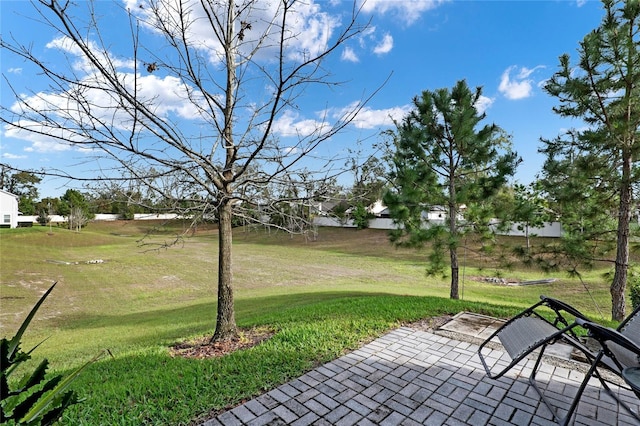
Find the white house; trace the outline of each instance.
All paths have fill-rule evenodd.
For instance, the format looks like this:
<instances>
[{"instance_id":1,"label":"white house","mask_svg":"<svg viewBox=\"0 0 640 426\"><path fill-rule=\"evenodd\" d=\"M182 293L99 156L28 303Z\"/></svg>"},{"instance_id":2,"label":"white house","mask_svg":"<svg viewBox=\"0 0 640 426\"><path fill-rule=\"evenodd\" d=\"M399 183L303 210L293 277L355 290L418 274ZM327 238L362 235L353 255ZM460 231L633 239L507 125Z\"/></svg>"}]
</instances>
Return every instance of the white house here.
<instances>
[{"instance_id":1,"label":"white house","mask_svg":"<svg viewBox=\"0 0 640 426\"><path fill-rule=\"evenodd\" d=\"M13 194L6 191L0 189L0 227L4 227L15 228L18 226L18 205L19 197Z\"/></svg>"}]
</instances>

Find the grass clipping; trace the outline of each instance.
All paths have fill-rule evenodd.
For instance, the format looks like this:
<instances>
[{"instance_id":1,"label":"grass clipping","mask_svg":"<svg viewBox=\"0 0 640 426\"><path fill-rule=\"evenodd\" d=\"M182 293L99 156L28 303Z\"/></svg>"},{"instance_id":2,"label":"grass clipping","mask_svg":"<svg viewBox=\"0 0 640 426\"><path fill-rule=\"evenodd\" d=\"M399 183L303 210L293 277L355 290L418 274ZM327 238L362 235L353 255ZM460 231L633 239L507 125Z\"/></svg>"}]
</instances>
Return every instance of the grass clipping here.
<instances>
[{"instance_id":1,"label":"grass clipping","mask_svg":"<svg viewBox=\"0 0 640 426\"><path fill-rule=\"evenodd\" d=\"M238 337L232 339L210 343L211 336L205 336L192 340L180 342L170 347L170 353L172 357L180 357L194 359L204 359L208 358L221 357L239 350L247 349L256 346L272 337L276 331L266 328L239 329Z\"/></svg>"}]
</instances>

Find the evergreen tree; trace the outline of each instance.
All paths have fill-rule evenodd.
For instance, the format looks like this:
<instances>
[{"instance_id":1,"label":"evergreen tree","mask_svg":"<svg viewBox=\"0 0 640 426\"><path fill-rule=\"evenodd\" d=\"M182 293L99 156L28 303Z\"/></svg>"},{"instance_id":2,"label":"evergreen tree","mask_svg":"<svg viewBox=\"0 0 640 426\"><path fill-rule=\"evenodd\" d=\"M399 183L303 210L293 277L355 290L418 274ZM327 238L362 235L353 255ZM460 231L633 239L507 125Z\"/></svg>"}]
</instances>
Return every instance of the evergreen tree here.
<instances>
[{"instance_id":1,"label":"evergreen tree","mask_svg":"<svg viewBox=\"0 0 640 426\"><path fill-rule=\"evenodd\" d=\"M391 133L395 150L390 156L390 181L393 187L385 195L384 200L389 209L390 215L399 226L397 230L391 232L391 240L397 244L419 247L429 240L432 244L429 273L444 271L445 250L449 251L451 274L451 298L458 299L458 248L462 237L471 227L486 227L490 203L486 202L514 173L519 160L516 154L510 150L510 141L497 125L491 124L478 128L486 115L477 111L476 105L482 93L479 87L472 91L462 79L450 90L445 88L434 91L424 91L421 96L414 99L414 109L397 126L396 131ZM426 213L434 206L443 206L446 211L446 224L429 223Z\"/></svg>"},{"instance_id":2,"label":"evergreen tree","mask_svg":"<svg viewBox=\"0 0 640 426\"><path fill-rule=\"evenodd\" d=\"M561 55L559 69L547 83L544 89L551 95L559 99L560 103L554 110L560 116L582 119L588 125L586 130L572 130L551 141L543 140L544 146L541 150L547 157L543 172L543 182L562 215L563 228L566 234L561 247L568 258L588 264L601 258L610 244L614 245L615 259L609 259L614 265L614 275L610 290L612 298L612 320L622 320L625 315L625 291L629 266L629 242L631 213L634 202L633 187L639 183L638 156L640 145L640 4L637 0L624 1L603 0L605 14L600 26L587 35L579 45L579 61L572 65L568 54Z\"/></svg>"},{"instance_id":3,"label":"evergreen tree","mask_svg":"<svg viewBox=\"0 0 640 426\"><path fill-rule=\"evenodd\" d=\"M43 180L34 173L23 171L11 173L3 166L0 175L0 188L5 190L19 197L19 211L25 215L32 215L36 213L36 209L35 204L38 197L38 192L37 185Z\"/></svg>"}]
</instances>

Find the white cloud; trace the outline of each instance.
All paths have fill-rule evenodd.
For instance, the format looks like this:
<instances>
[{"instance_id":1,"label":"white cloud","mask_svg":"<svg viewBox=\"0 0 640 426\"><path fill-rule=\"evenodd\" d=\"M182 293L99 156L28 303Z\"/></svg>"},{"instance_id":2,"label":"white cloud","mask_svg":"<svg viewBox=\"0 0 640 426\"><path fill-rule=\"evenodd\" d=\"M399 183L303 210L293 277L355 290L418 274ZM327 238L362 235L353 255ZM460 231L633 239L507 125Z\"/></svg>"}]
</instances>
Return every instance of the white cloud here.
<instances>
[{"instance_id":1,"label":"white cloud","mask_svg":"<svg viewBox=\"0 0 640 426\"><path fill-rule=\"evenodd\" d=\"M495 100L494 98L491 98L481 95L477 102L476 101L475 107L479 114L485 113L487 109L492 105Z\"/></svg>"},{"instance_id":2,"label":"white cloud","mask_svg":"<svg viewBox=\"0 0 640 426\"><path fill-rule=\"evenodd\" d=\"M301 138L320 133L329 129L330 124L325 121L323 121L301 117L299 113L291 110L286 110L274 123L273 128L273 132L279 136L284 137L294 137ZM374 109L367 107L362 108L351 123L355 128L368 130L394 126L394 121L401 121L403 117L409 113L413 106L408 104L406 105L382 109ZM329 116L336 120L342 119L346 116L350 116L354 111L358 104L355 102L342 108L335 108L325 111L321 111L316 114L320 117L325 117Z\"/></svg>"},{"instance_id":3,"label":"white cloud","mask_svg":"<svg viewBox=\"0 0 640 426\"><path fill-rule=\"evenodd\" d=\"M309 55L315 56L326 50L334 30L340 25L340 18L321 11L320 6L312 1L307 2L299 2L295 3L297 19L290 21L291 26L286 29L291 38L288 38L287 46L288 54L291 59L306 59Z\"/></svg>"},{"instance_id":4,"label":"white cloud","mask_svg":"<svg viewBox=\"0 0 640 426\"><path fill-rule=\"evenodd\" d=\"M377 44L373 50L374 53L378 55L382 55L387 53L392 50L393 46L393 38L389 33L385 34L382 40L379 44Z\"/></svg>"},{"instance_id":5,"label":"white cloud","mask_svg":"<svg viewBox=\"0 0 640 426\"><path fill-rule=\"evenodd\" d=\"M376 32L376 28L375 26L371 26L367 28L358 36L359 43L361 48L366 48L368 40L376 38L375 37Z\"/></svg>"},{"instance_id":6,"label":"white cloud","mask_svg":"<svg viewBox=\"0 0 640 426\"><path fill-rule=\"evenodd\" d=\"M4 158L13 160L18 159L24 159L28 157L24 155L18 155L10 153L3 153L2 156Z\"/></svg>"},{"instance_id":7,"label":"white cloud","mask_svg":"<svg viewBox=\"0 0 640 426\"><path fill-rule=\"evenodd\" d=\"M284 147L282 150L284 156L293 156L298 154L301 152L299 148L295 146L290 146L288 147Z\"/></svg>"},{"instance_id":8,"label":"white cloud","mask_svg":"<svg viewBox=\"0 0 640 426\"><path fill-rule=\"evenodd\" d=\"M22 72L22 68L14 67L7 69L8 74L9 73L14 74L21 74Z\"/></svg>"},{"instance_id":9,"label":"white cloud","mask_svg":"<svg viewBox=\"0 0 640 426\"><path fill-rule=\"evenodd\" d=\"M542 65L540 65L530 69L526 67L522 67L519 73L518 74L518 78L521 79L526 79L537 70L539 69L546 68Z\"/></svg>"},{"instance_id":10,"label":"white cloud","mask_svg":"<svg viewBox=\"0 0 640 426\"><path fill-rule=\"evenodd\" d=\"M540 80L537 84L537 87L541 89L543 89L549 81L549 79L542 79L544 80Z\"/></svg>"},{"instance_id":11,"label":"white cloud","mask_svg":"<svg viewBox=\"0 0 640 426\"><path fill-rule=\"evenodd\" d=\"M30 142L31 145L23 149L27 152L47 153L68 151L72 149L72 145L67 142L63 142L55 137L66 138L73 141L71 134L61 129L54 131L40 123L32 121L22 121L16 123L20 128L10 125L5 126L4 137L18 139Z\"/></svg>"},{"instance_id":12,"label":"white cloud","mask_svg":"<svg viewBox=\"0 0 640 426\"><path fill-rule=\"evenodd\" d=\"M434 9L449 0L360 0L363 11L367 13L392 14L402 20L406 25L410 25L417 21L424 12Z\"/></svg>"},{"instance_id":13,"label":"white cloud","mask_svg":"<svg viewBox=\"0 0 640 426\"><path fill-rule=\"evenodd\" d=\"M317 120L301 118L297 112L291 110L287 110L277 119L273 122L273 132L278 135L284 137L297 137L301 138L310 136L319 132L326 128L327 124Z\"/></svg>"},{"instance_id":14,"label":"white cloud","mask_svg":"<svg viewBox=\"0 0 640 426\"><path fill-rule=\"evenodd\" d=\"M69 37L61 36L46 44L46 48L60 50L77 58L76 62L73 65L74 69L89 74L94 72L94 68L89 62L81 49ZM133 69L135 64L133 60L123 60L112 57L102 49L94 41L89 41L88 46L93 54L97 56L98 60L103 64L111 64L116 68L124 68Z\"/></svg>"},{"instance_id":15,"label":"white cloud","mask_svg":"<svg viewBox=\"0 0 640 426\"><path fill-rule=\"evenodd\" d=\"M194 119L199 116L199 112L197 108L198 100L203 98L199 91L191 94L193 101L188 101L189 94L189 90L177 77L167 76L161 78L154 75L138 76L138 94L143 98L148 99L148 104L155 105L155 111L158 115L165 116L171 113L175 113L180 117L188 119ZM131 80L133 75L128 75Z\"/></svg>"},{"instance_id":16,"label":"white cloud","mask_svg":"<svg viewBox=\"0 0 640 426\"><path fill-rule=\"evenodd\" d=\"M411 111L412 106L408 104L406 105L382 109L374 109L367 107L365 107L359 111L356 117L351 124L355 127L361 129L374 129L382 127L389 127L394 125L394 121L401 121L403 117ZM352 103L352 104L340 109L333 110L331 115L335 118L338 118L351 111L356 107L356 103Z\"/></svg>"},{"instance_id":17,"label":"white cloud","mask_svg":"<svg viewBox=\"0 0 640 426\"><path fill-rule=\"evenodd\" d=\"M348 47L346 47L342 53L341 59L345 61L356 63L360 61L357 55L352 48Z\"/></svg>"},{"instance_id":18,"label":"white cloud","mask_svg":"<svg viewBox=\"0 0 640 426\"><path fill-rule=\"evenodd\" d=\"M501 81L498 89L507 99L514 100L522 99L530 97L533 92L534 81L529 78L536 70L544 66L537 66L531 69L523 67L517 72L517 66L511 66L504 71L501 77ZM513 77L512 74L515 70L515 74Z\"/></svg>"},{"instance_id":19,"label":"white cloud","mask_svg":"<svg viewBox=\"0 0 640 426\"><path fill-rule=\"evenodd\" d=\"M123 132L119 137L126 137L132 125L133 119L121 99L115 96L104 79L92 73L81 79L78 84L70 86L67 92L53 93L40 92L29 96L25 96L10 107L12 111L26 118L6 127L4 136L24 140L31 143L31 147L27 150L33 152L59 152L73 149L72 143L80 144L92 138L92 131L86 129L107 127L107 132ZM136 83L138 97L157 117L174 120L178 118L195 121L201 116L197 106L202 97L201 93L187 87L177 78L169 76L162 77L154 75L135 76L129 73L118 73L117 76L125 87ZM62 127L52 126L44 122L38 122L40 113L45 114ZM31 121L22 111L36 111ZM86 108L91 109L91 115L83 113ZM80 104L77 97L79 92L83 96ZM81 144L74 147L81 148Z\"/></svg>"},{"instance_id":20,"label":"white cloud","mask_svg":"<svg viewBox=\"0 0 640 426\"><path fill-rule=\"evenodd\" d=\"M104 126L113 132L130 130L132 123L131 110L122 98L113 89L113 83L101 76L87 60L83 53L68 37L58 37L47 44L47 47L60 50L69 55L73 66L78 73L78 83L69 85L67 91L55 93L41 92L24 96L11 106L11 110L24 118L13 126L7 126L5 135L32 142L31 151L42 152L63 151L71 149L70 142L80 143L92 138L90 132L83 129L100 128ZM135 83L138 99L159 117L183 118L189 120L195 120L200 116L197 106L202 98L201 93L185 85L176 77L151 74L137 75L126 71L133 68L133 60L112 58L111 53L90 42L89 44L100 61L107 61L116 69L115 74L121 85L132 92ZM41 113L60 124L60 127L39 123ZM32 122L23 112L34 112Z\"/></svg>"},{"instance_id":21,"label":"white cloud","mask_svg":"<svg viewBox=\"0 0 640 426\"><path fill-rule=\"evenodd\" d=\"M189 10L186 36L191 46L196 46L208 56L211 62L219 63L219 56L223 54L220 43L211 27L208 17L211 13L224 21L226 2L201 2L197 0L166 0L158 3L158 8L140 7L140 0L124 0L125 6L138 16L149 30L155 31L162 26L156 24L157 18L163 21L165 27L178 29L182 25L178 19L179 10ZM325 50L335 30L340 24L340 17L322 10L323 3L312 0L301 2L292 2L287 14L287 27L284 35L285 41L285 54L288 59L300 60L316 55ZM280 44L278 30L283 12L282 1L258 0L247 7L242 7L238 19L251 24L251 28L245 32L240 49L245 54L251 54L258 44L262 45L255 58L263 60L272 60L276 55ZM208 4L211 10L207 13L203 7L203 3ZM176 38L181 36L176 32ZM154 10L158 13L154 17Z\"/></svg>"}]
</instances>

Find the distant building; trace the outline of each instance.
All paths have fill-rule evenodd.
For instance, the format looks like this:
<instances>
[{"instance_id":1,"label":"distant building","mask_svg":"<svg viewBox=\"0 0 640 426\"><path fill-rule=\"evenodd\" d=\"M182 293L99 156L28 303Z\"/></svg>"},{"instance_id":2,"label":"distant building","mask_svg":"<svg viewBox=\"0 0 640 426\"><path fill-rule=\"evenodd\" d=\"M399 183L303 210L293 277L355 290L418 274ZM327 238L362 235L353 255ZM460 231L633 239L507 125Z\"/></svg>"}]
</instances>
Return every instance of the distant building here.
<instances>
[{"instance_id":1,"label":"distant building","mask_svg":"<svg viewBox=\"0 0 640 426\"><path fill-rule=\"evenodd\" d=\"M18 218L19 214L18 207L19 198L18 196L3 190L0 190L0 227L9 228L16 228L18 225Z\"/></svg>"}]
</instances>

